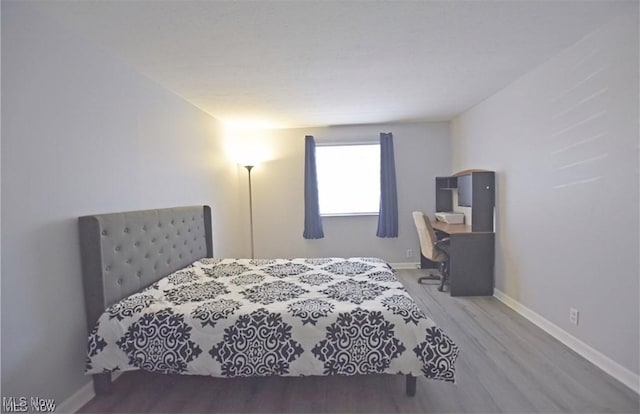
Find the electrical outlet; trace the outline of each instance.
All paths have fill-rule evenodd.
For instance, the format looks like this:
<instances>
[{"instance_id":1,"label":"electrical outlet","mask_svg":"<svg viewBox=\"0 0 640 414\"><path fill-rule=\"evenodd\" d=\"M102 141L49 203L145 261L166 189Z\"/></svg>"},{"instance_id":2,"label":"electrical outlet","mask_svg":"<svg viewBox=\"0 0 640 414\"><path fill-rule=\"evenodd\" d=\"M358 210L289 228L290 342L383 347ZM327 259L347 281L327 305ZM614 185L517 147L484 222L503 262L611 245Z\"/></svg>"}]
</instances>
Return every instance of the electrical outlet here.
<instances>
[{"instance_id":1,"label":"electrical outlet","mask_svg":"<svg viewBox=\"0 0 640 414\"><path fill-rule=\"evenodd\" d=\"M570 312L569 317L570 322L575 325L578 325L579 317L579 312L578 310L574 308L570 308Z\"/></svg>"},{"instance_id":2,"label":"electrical outlet","mask_svg":"<svg viewBox=\"0 0 640 414\"><path fill-rule=\"evenodd\" d=\"M407 249L406 253L406 257L409 258L413 256L413 252L412 249Z\"/></svg>"}]
</instances>

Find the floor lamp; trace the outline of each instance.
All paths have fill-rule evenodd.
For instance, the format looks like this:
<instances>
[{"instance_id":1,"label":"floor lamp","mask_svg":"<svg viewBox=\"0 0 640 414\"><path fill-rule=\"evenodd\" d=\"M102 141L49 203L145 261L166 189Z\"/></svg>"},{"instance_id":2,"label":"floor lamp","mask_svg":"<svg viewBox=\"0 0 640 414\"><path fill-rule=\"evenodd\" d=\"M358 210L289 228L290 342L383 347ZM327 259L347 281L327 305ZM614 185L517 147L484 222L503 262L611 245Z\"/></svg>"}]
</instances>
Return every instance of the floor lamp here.
<instances>
[{"instance_id":1,"label":"floor lamp","mask_svg":"<svg viewBox=\"0 0 640 414\"><path fill-rule=\"evenodd\" d=\"M247 169L248 173L249 196L249 204L250 224L250 228L251 250L251 259L254 259L254 244L253 223L253 219L252 196L252 190L251 175L251 171L254 166L252 165L245 165L244 167Z\"/></svg>"}]
</instances>

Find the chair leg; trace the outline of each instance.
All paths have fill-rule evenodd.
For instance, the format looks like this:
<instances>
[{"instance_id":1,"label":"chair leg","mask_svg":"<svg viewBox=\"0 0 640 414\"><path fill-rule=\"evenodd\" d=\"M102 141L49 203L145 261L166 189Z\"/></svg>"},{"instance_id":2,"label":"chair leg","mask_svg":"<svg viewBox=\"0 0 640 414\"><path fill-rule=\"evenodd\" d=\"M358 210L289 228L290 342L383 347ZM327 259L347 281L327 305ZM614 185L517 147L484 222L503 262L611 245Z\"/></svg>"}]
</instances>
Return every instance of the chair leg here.
<instances>
[{"instance_id":1,"label":"chair leg","mask_svg":"<svg viewBox=\"0 0 640 414\"><path fill-rule=\"evenodd\" d=\"M440 263L440 270L442 275L441 280L440 286L438 287L438 291L444 291L444 286L447 281L448 277L448 264L446 261Z\"/></svg>"},{"instance_id":2,"label":"chair leg","mask_svg":"<svg viewBox=\"0 0 640 414\"><path fill-rule=\"evenodd\" d=\"M441 292L445 291L444 290L444 286L445 282L444 276L441 280L441 282L438 288L436 289Z\"/></svg>"},{"instance_id":3,"label":"chair leg","mask_svg":"<svg viewBox=\"0 0 640 414\"><path fill-rule=\"evenodd\" d=\"M428 281L439 280L442 278L438 275L430 274L427 276L419 277L418 282L420 284L424 284L421 282L425 281Z\"/></svg>"}]
</instances>

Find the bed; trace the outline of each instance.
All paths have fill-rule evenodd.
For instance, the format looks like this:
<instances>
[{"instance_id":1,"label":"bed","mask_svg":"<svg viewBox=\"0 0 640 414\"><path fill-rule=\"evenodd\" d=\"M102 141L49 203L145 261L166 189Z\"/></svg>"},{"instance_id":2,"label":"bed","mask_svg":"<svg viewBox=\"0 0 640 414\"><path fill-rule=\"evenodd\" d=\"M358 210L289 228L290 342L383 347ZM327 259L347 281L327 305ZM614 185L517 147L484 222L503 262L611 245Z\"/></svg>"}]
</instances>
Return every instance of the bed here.
<instances>
[{"instance_id":1,"label":"bed","mask_svg":"<svg viewBox=\"0 0 640 414\"><path fill-rule=\"evenodd\" d=\"M211 209L207 206L186 207L86 216L79 219L83 273L89 334L86 373L93 375L96 394L110 392L111 372L141 369L152 372L223 377L390 374L406 375L406 395L415 395L417 376L453 382L458 348L416 305L386 262L377 258L213 259Z\"/></svg>"}]
</instances>

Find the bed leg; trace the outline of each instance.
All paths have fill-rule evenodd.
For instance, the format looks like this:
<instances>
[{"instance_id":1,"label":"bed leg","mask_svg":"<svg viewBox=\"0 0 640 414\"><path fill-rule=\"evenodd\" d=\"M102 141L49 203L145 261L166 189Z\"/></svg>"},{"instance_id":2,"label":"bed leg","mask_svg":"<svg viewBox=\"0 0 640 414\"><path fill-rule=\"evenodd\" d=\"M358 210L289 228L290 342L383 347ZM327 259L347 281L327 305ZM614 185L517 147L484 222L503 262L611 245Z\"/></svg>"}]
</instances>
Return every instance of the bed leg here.
<instances>
[{"instance_id":1,"label":"bed leg","mask_svg":"<svg viewBox=\"0 0 640 414\"><path fill-rule=\"evenodd\" d=\"M415 396L416 390L416 383L417 377L410 375L406 375L406 395L410 397L411 397Z\"/></svg>"},{"instance_id":2,"label":"bed leg","mask_svg":"<svg viewBox=\"0 0 640 414\"><path fill-rule=\"evenodd\" d=\"M101 374L94 374L93 377L94 390L96 395L105 395L110 394L112 390L111 373L103 373Z\"/></svg>"}]
</instances>

